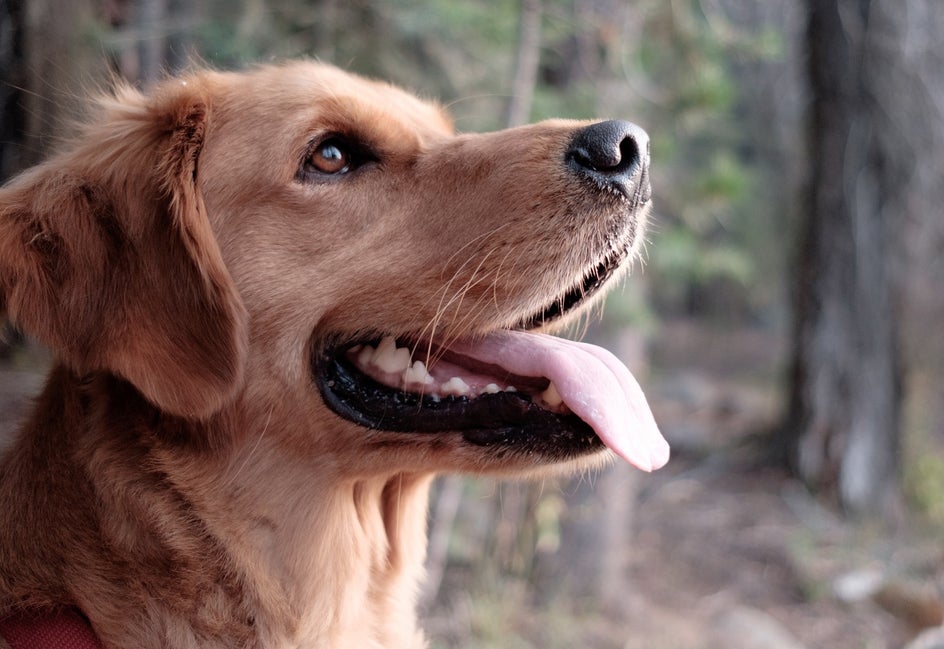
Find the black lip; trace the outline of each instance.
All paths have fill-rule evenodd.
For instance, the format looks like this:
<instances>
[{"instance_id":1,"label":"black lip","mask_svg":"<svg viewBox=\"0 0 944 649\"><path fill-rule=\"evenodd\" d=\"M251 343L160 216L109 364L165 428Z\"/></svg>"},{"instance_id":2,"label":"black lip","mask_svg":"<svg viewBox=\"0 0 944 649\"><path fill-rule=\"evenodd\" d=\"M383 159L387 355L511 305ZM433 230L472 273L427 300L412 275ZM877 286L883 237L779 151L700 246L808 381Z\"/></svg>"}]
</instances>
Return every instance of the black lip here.
<instances>
[{"instance_id":1,"label":"black lip","mask_svg":"<svg viewBox=\"0 0 944 649\"><path fill-rule=\"evenodd\" d=\"M590 426L574 415L560 415L539 407L525 393L501 392L472 398L451 396L437 399L392 388L378 382L358 371L347 358L342 347L317 352L312 359L313 376L325 402L331 410L341 417L372 430L407 433L459 433L466 442L480 446L514 447L516 451L530 453L561 460L575 457L602 449L603 445Z\"/></svg>"},{"instance_id":2,"label":"black lip","mask_svg":"<svg viewBox=\"0 0 944 649\"><path fill-rule=\"evenodd\" d=\"M600 290L619 267L626 253L613 251L608 255L590 272L582 283L572 288L541 311L520 321L516 328L524 330L540 327L556 320L583 303Z\"/></svg>"}]
</instances>

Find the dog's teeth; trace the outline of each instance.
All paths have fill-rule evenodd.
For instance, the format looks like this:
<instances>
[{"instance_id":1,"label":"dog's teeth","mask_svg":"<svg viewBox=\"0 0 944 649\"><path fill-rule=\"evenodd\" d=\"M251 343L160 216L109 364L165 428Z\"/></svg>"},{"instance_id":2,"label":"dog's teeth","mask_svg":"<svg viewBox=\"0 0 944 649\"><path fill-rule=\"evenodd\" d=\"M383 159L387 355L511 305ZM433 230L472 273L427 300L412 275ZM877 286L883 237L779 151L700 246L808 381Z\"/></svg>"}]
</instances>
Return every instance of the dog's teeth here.
<instances>
[{"instance_id":1,"label":"dog's teeth","mask_svg":"<svg viewBox=\"0 0 944 649\"><path fill-rule=\"evenodd\" d=\"M364 367L371 363L375 352L374 348L370 345L364 345L360 350L357 355L357 362L360 366Z\"/></svg>"},{"instance_id":2,"label":"dog's teeth","mask_svg":"<svg viewBox=\"0 0 944 649\"><path fill-rule=\"evenodd\" d=\"M441 386L441 391L445 394L449 394L457 396L467 395L470 391L469 386L460 377L452 377Z\"/></svg>"},{"instance_id":3,"label":"dog's teeth","mask_svg":"<svg viewBox=\"0 0 944 649\"><path fill-rule=\"evenodd\" d=\"M553 407L558 406L564 402L558 390L553 382L550 382L548 386L540 395L541 398L544 402Z\"/></svg>"},{"instance_id":4,"label":"dog's teeth","mask_svg":"<svg viewBox=\"0 0 944 649\"><path fill-rule=\"evenodd\" d=\"M375 366L384 371L390 373L402 373L410 367L411 360L409 348L397 348L395 340L392 336L386 336L380 342L372 358L372 362Z\"/></svg>"},{"instance_id":5,"label":"dog's teeth","mask_svg":"<svg viewBox=\"0 0 944 649\"><path fill-rule=\"evenodd\" d=\"M488 383L485 387L483 391L484 393L493 394L500 392L501 388L497 384L493 383Z\"/></svg>"},{"instance_id":6,"label":"dog's teeth","mask_svg":"<svg viewBox=\"0 0 944 649\"><path fill-rule=\"evenodd\" d=\"M378 344L376 350L376 355L379 357L391 354L396 350L396 342L393 336L388 335L382 338Z\"/></svg>"},{"instance_id":7,"label":"dog's teeth","mask_svg":"<svg viewBox=\"0 0 944 649\"><path fill-rule=\"evenodd\" d=\"M434 381L433 377L429 374L423 362L418 360L409 367L403 372L403 379L405 384L422 384L429 385Z\"/></svg>"},{"instance_id":8,"label":"dog's teeth","mask_svg":"<svg viewBox=\"0 0 944 649\"><path fill-rule=\"evenodd\" d=\"M517 389L513 386L510 385L506 387L504 391L507 392L517 392Z\"/></svg>"}]
</instances>

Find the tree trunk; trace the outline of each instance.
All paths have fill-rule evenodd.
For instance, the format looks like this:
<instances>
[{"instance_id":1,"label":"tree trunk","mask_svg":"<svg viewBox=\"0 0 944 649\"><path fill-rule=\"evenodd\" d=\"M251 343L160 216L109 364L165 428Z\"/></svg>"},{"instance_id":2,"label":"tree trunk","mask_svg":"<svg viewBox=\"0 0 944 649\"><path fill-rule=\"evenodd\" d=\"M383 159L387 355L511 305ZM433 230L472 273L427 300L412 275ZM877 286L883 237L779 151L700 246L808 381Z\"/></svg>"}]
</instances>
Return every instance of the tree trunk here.
<instances>
[{"instance_id":1,"label":"tree trunk","mask_svg":"<svg viewBox=\"0 0 944 649\"><path fill-rule=\"evenodd\" d=\"M854 513L887 511L897 500L901 390L897 328L897 303L892 261L896 256L896 232L902 227L906 170L902 166L892 123L887 119L896 98L881 95L881 76L894 69L881 43L895 37L892 21L872 0L808 0L808 69L812 101L809 118L810 174L805 227L800 242L791 404L785 435L797 473L808 483L835 496L843 507Z\"/></svg>"},{"instance_id":2,"label":"tree trunk","mask_svg":"<svg viewBox=\"0 0 944 649\"><path fill-rule=\"evenodd\" d=\"M23 49L27 78L23 98L25 114L23 155L21 161L23 168L35 164L45 157L46 152L58 142L58 138L69 125L69 120L78 113L82 95L82 83L93 86L99 80L101 68L98 64L99 53L86 46L82 39L95 18L91 0L71 0L67 2L52 0L27 0L23 5L24 30L23 35Z\"/></svg>"},{"instance_id":3,"label":"tree trunk","mask_svg":"<svg viewBox=\"0 0 944 649\"><path fill-rule=\"evenodd\" d=\"M521 0L521 6L518 45L514 78L505 118L506 127L518 126L529 122L540 57L542 9L541 0Z\"/></svg>"},{"instance_id":4,"label":"tree trunk","mask_svg":"<svg viewBox=\"0 0 944 649\"><path fill-rule=\"evenodd\" d=\"M425 610L431 607L439 593L447 567L449 543L455 524L462 498L463 477L450 475L442 478L434 492L435 496L430 518L430 528L426 564L426 579L419 603L420 607Z\"/></svg>"},{"instance_id":5,"label":"tree trunk","mask_svg":"<svg viewBox=\"0 0 944 649\"><path fill-rule=\"evenodd\" d=\"M23 90L26 84L23 44L24 24L24 0L0 0L0 80L0 160L0 184L21 168L22 146L25 123L25 115L23 101Z\"/></svg>"},{"instance_id":6,"label":"tree trunk","mask_svg":"<svg viewBox=\"0 0 944 649\"><path fill-rule=\"evenodd\" d=\"M139 38L138 48L140 52L139 57L140 65L138 78L133 80L139 82L145 89L149 89L155 85L159 79L165 62L165 38L167 31L167 0L138 0L135 4L136 23L135 27Z\"/></svg>"}]
</instances>

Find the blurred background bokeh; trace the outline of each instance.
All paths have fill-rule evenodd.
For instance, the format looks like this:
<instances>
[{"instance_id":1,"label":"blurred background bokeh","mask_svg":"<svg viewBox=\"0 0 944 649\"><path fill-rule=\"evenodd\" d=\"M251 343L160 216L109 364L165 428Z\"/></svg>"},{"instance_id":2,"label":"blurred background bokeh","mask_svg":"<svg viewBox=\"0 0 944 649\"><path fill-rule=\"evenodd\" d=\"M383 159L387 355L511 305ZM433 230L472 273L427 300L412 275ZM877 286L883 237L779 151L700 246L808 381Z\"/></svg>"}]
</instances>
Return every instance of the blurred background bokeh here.
<instances>
[{"instance_id":1,"label":"blurred background bokeh","mask_svg":"<svg viewBox=\"0 0 944 649\"><path fill-rule=\"evenodd\" d=\"M313 57L399 84L448 106L460 131L492 130L550 117L632 119L651 133L655 205L646 248L629 280L608 299L602 318L573 333L610 347L634 369L675 452L669 467L647 476L621 465L573 478L524 485L453 476L439 480L431 504L428 578L421 611L433 647L692 649L751 649L944 647L944 213L944 4L937 0L482 0L0 0L0 180L38 161L58 147L88 92L121 77L146 89L163 75L197 64L227 69L290 57ZM29 397L39 389L49 353L10 330L0 351L0 448L6 443Z\"/></svg>"}]
</instances>

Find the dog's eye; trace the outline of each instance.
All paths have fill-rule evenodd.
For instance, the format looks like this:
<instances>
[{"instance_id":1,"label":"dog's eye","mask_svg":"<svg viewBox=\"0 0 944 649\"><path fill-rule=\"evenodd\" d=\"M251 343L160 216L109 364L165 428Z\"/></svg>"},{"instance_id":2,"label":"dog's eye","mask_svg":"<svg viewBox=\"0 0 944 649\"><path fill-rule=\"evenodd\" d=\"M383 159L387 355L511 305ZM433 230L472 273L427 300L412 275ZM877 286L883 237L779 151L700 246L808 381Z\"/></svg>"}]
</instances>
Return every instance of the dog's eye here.
<instances>
[{"instance_id":1,"label":"dog's eye","mask_svg":"<svg viewBox=\"0 0 944 649\"><path fill-rule=\"evenodd\" d=\"M307 163L314 170L321 173L330 175L346 173L352 169L352 157L344 144L336 139L328 139L318 145L309 156Z\"/></svg>"},{"instance_id":2,"label":"dog's eye","mask_svg":"<svg viewBox=\"0 0 944 649\"><path fill-rule=\"evenodd\" d=\"M379 157L363 142L339 134L331 134L311 142L296 173L296 180L315 184L338 181L365 166L379 161Z\"/></svg>"}]
</instances>

